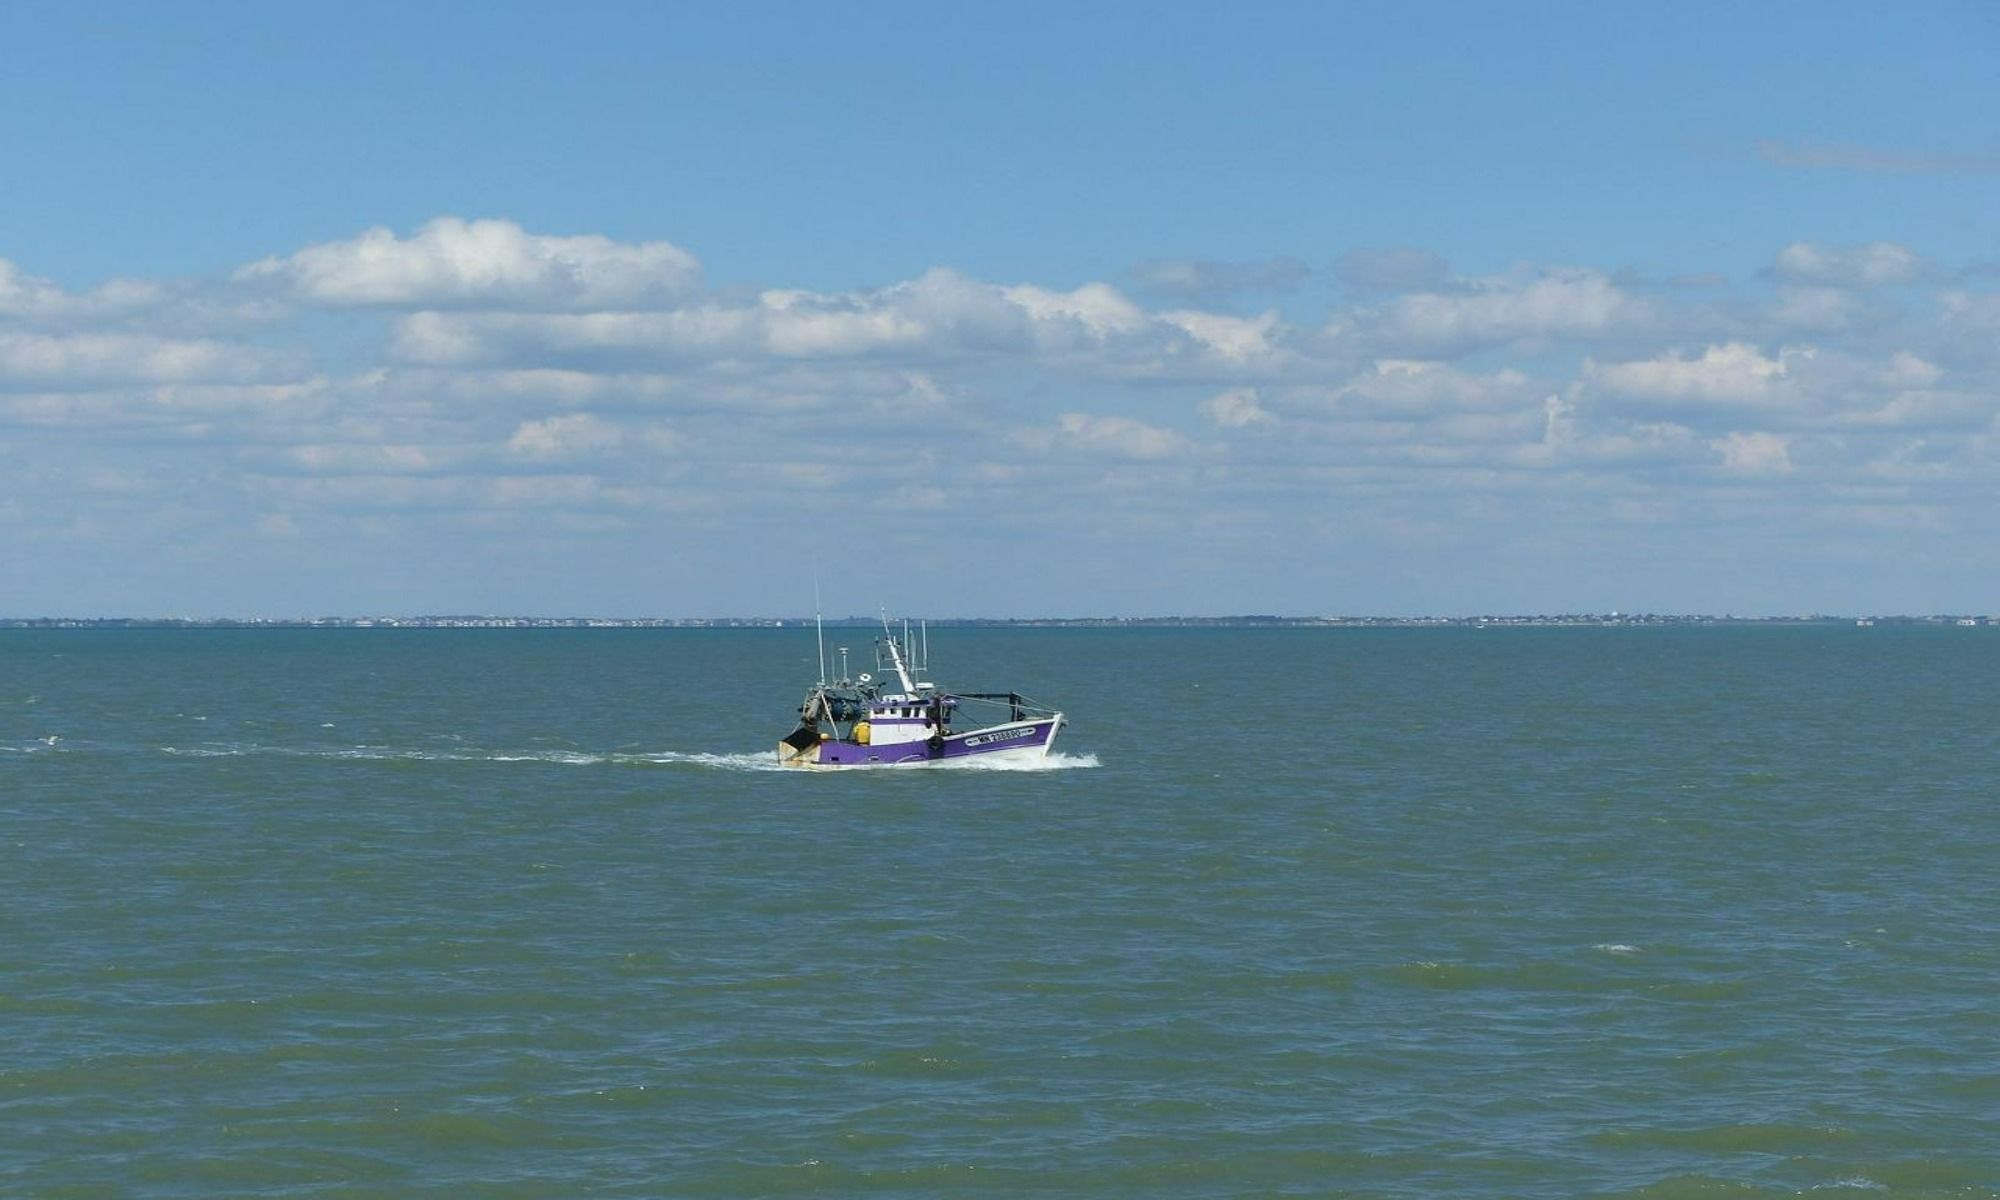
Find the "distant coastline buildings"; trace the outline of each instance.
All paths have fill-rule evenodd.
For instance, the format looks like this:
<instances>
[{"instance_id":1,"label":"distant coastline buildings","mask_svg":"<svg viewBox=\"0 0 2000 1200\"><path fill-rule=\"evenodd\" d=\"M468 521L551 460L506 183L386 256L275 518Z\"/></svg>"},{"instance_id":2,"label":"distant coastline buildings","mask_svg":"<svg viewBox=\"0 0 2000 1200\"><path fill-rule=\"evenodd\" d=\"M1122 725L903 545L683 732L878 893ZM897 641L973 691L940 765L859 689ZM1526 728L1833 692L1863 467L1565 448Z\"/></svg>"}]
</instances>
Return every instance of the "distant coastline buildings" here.
<instances>
[{"instance_id":1,"label":"distant coastline buildings","mask_svg":"<svg viewBox=\"0 0 2000 1200\"><path fill-rule=\"evenodd\" d=\"M2000 615L1825 615L1758 617L1613 612L1605 614L1584 613L1434 617L1382 616L1289 617L1270 615L1023 618L928 618L928 624L939 627L1077 628L1446 628L1772 626L1893 626L2000 627ZM812 617L621 618L470 615L285 618L138 618L0 617L0 629L717 629L784 628L812 624ZM878 617L828 618L827 627L877 627Z\"/></svg>"}]
</instances>

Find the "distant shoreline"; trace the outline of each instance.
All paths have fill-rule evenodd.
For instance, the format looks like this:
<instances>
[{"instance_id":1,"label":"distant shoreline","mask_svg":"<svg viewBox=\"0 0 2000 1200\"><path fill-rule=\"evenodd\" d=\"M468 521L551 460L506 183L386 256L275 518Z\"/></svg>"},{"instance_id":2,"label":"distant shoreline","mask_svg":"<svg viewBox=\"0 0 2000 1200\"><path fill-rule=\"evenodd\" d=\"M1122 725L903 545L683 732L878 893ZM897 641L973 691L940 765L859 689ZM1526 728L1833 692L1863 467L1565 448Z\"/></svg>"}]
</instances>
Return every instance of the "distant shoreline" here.
<instances>
[{"instance_id":1,"label":"distant shoreline","mask_svg":"<svg viewBox=\"0 0 2000 1200\"><path fill-rule=\"evenodd\" d=\"M2000 617L1960 614L1851 616L1738 617L1695 614L1577 614L1434 617L1351 616L1291 617L1256 615L1197 617L930 618L925 623L942 628L1139 628L1321 629L1338 628L1582 628L1887 626L2000 627ZM622 618L422 615L414 616L296 618L0 618L0 629L772 629L810 627L812 617ZM875 618L846 617L826 619L827 628L880 628Z\"/></svg>"}]
</instances>

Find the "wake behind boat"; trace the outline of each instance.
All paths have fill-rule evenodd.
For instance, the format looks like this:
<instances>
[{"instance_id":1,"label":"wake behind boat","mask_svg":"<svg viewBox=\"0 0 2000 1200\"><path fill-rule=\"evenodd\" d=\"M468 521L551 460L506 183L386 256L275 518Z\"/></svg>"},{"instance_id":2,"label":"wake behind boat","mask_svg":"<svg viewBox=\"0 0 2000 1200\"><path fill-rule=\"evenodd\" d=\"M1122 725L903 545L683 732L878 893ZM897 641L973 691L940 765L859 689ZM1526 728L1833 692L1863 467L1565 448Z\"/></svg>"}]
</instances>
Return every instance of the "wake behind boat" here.
<instances>
[{"instance_id":1,"label":"wake behind boat","mask_svg":"<svg viewBox=\"0 0 2000 1200\"><path fill-rule=\"evenodd\" d=\"M928 668L927 632L918 658L906 625L899 641L884 618L884 636L876 641L876 670L893 669L894 681L880 680L867 671L847 678L843 649L841 678L827 681L822 636L820 681L811 688L799 708L799 726L777 745L780 764L802 767L929 765L976 756L1047 757L1065 720L1063 713L1034 703L1015 692L946 692L922 677Z\"/></svg>"}]
</instances>

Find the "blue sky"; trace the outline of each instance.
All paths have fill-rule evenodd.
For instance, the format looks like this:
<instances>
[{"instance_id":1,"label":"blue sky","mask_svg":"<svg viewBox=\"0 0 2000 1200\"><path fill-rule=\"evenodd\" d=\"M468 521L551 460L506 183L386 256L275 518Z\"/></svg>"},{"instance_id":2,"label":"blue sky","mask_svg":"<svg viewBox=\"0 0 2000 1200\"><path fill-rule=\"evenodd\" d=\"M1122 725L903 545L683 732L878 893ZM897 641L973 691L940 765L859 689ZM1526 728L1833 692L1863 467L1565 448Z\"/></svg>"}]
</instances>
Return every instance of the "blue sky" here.
<instances>
[{"instance_id":1,"label":"blue sky","mask_svg":"<svg viewBox=\"0 0 2000 1200\"><path fill-rule=\"evenodd\" d=\"M472 611L688 615L801 610L816 554L832 607L958 614L1668 610L1999 611L2000 383L2000 10L1989 5L1059 6L91 6L0 9L0 531L15 548L0 613L255 615Z\"/></svg>"}]
</instances>

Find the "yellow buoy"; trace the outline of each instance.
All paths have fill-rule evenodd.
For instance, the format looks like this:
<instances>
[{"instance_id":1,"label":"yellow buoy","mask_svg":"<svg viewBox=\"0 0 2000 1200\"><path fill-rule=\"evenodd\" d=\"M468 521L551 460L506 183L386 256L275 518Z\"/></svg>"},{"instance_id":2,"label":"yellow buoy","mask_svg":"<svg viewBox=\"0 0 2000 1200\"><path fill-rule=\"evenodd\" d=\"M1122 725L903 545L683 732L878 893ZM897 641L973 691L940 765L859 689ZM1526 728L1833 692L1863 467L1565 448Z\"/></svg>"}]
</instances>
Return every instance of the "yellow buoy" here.
<instances>
[{"instance_id":1,"label":"yellow buoy","mask_svg":"<svg viewBox=\"0 0 2000 1200\"><path fill-rule=\"evenodd\" d=\"M867 721L857 722L853 729L853 735L857 744L868 745L871 741L871 726Z\"/></svg>"}]
</instances>

